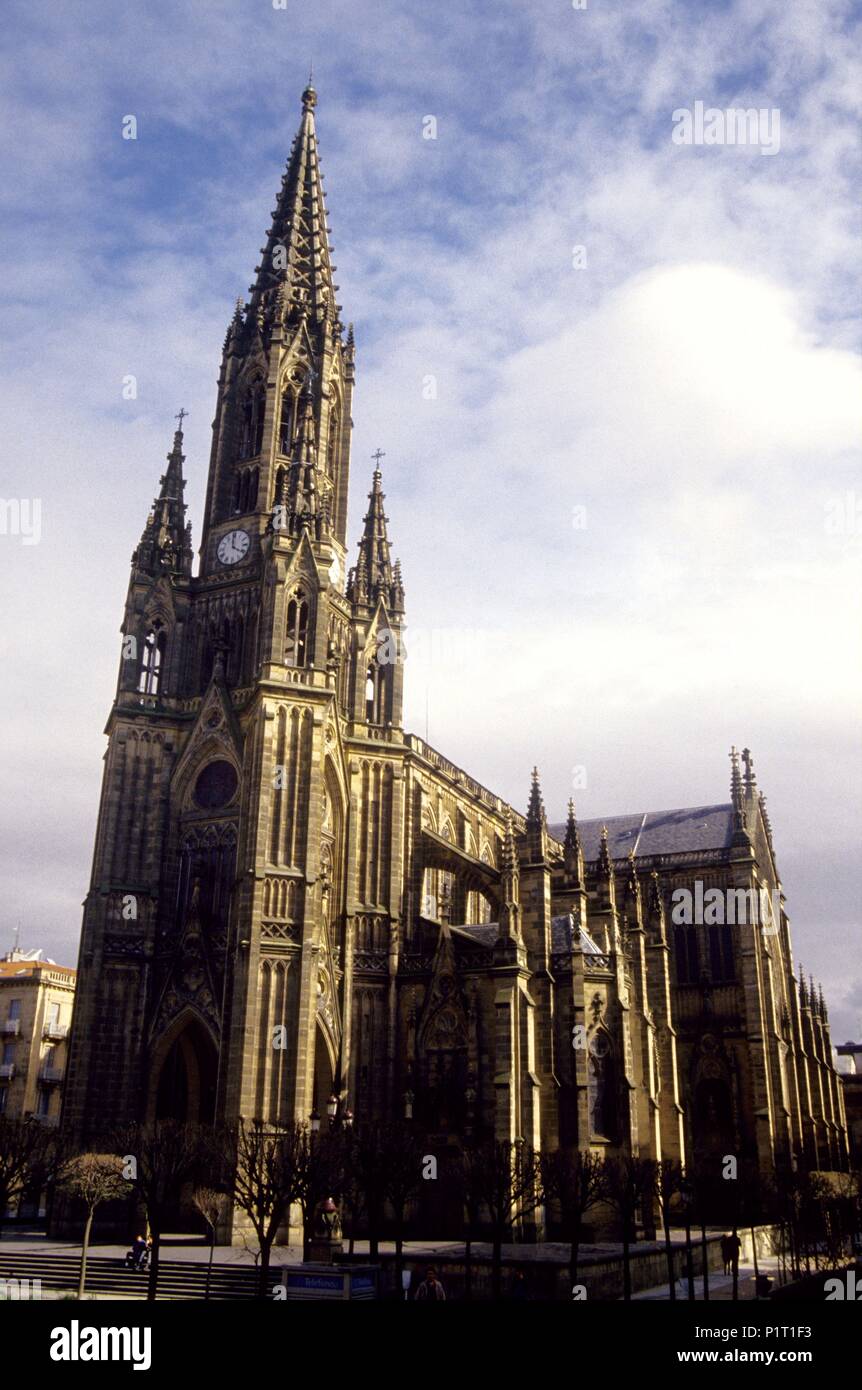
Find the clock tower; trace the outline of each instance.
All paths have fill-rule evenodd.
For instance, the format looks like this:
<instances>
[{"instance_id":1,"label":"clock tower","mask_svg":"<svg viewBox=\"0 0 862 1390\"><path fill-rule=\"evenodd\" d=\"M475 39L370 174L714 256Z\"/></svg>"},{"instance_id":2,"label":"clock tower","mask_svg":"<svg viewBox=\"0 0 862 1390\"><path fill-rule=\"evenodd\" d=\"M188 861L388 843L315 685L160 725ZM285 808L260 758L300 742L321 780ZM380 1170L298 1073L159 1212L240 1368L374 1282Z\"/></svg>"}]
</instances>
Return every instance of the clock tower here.
<instances>
[{"instance_id":1,"label":"clock tower","mask_svg":"<svg viewBox=\"0 0 862 1390\"><path fill-rule=\"evenodd\" d=\"M399 566L391 562L380 472L375 471L356 565L348 571L346 537L355 338L340 320L315 129L316 92L303 92L302 115L247 301L238 302L224 339L198 573L192 574L191 526L185 522L182 411L155 502L132 560L116 699L112 708L90 888L85 903L78 992L64 1100L64 1126L76 1141L92 1141L119 1123L171 1117L195 1123L258 1116L270 1122L305 1119L335 1094L345 1105L351 1056L352 931L358 896L383 880L374 868L391 844L396 788L386 750L403 746L401 636L405 600ZM402 880L387 869L386 908L398 903Z\"/></svg>"}]
</instances>

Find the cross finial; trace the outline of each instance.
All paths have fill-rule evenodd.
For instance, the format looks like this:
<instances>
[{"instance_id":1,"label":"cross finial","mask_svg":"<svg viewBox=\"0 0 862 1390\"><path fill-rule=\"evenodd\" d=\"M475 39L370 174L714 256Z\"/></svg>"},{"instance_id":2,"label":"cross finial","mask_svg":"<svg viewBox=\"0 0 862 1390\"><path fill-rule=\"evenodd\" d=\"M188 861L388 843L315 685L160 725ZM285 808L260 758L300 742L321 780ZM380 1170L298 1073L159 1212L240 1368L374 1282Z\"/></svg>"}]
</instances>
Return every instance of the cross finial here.
<instances>
[{"instance_id":1,"label":"cross finial","mask_svg":"<svg viewBox=\"0 0 862 1390\"><path fill-rule=\"evenodd\" d=\"M179 429L182 430L183 426L183 419L186 418L189 413L185 411L182 407L175 417L179 422Z\"/></svg>"},{"instance_id":2,"label":"cross finial","mask_svg":"<svg viewBox=\"0 0 862 1390\"><path fill-rule=\"evenodd\" d=\"M383 451L378 447L375 453L371 455L372 459L375 461L378 471L380 467L380 459L386 456L385 451Z\"/></svg>"}]
</instances>

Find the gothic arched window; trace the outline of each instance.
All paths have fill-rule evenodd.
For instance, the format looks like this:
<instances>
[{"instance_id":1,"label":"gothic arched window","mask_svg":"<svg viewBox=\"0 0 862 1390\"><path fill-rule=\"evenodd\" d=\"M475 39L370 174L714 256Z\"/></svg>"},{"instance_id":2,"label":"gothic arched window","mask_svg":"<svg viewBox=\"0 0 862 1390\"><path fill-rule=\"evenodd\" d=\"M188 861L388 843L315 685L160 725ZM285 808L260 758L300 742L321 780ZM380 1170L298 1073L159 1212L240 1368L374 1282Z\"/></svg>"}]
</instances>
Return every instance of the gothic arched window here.
<instances>
[{"instance_id":1,"label":"gothic arched window","mask_svg":"<svg viewBox=\"0 0 862 1390\"><path fill-rule=\"evenodd\" d=\"M696 926L687 926L679 925L674 927L674 951L676 963L677 980L678 984L697 983L699 978L699 954L697 932Z\"/></svg>"},{"instance_id":2,"label":"gothic arched window","mask_svg":"<svg viewBox=\"0 0 862 1390\"><path fill-rule=\"evenodd\" d=\"M295 424L295 400L292 392L287 388L283 393L281 399L279 437L279 452L285 456L290 456Z\"/></svg>"},{"instance_id":3,"label":"gothic arched window","mask_svg":"<svg viewBox=\"0 0 862 1390\"><path fill-rule=\"evenodd\" d=\"M242 429L240 454L242 458L251 458L259 454L262 444L265 404L265 394L263 383L259 380L251 385L244 399L242 407Z\"/></svg>"},{"instance_id":4,"label":"gothic arched window","mask_svg":"<svg viewBox=\"0 0 862 1390\"><path fill-rule=\"evenodd\" d=\"M160 622L156 622L145 638L138 689L142 693L148 695L157 695L161 684L166 646L166 634Z\"/></svg>"},{"instance_id":5,"label":"gothic arched window","mask_svg":"<svg viewBox=\"0 0 862 1390\"><path fill-rule=\"evenodd\" d=\"M599 1138L614 1139L616 1127L613 1063L610 1039L603 1029L599 1028L592 1037L589 1046L588 1075L588 1099L591 1135Z\"/></svg>"},{"instance_id":6,"label":"gothic arched window","mask_svg":"<svg viewBox=\"0 0 862 1390\"><path fill-rule=\"evenodd\" d=\"M326 467L330 477L334 477L336 465L340 424L338 413L336 412L331 416L328 435Z\"/></svg>"},{"instance_id":7,"label":"gothic arched window","mask_svg":"<svg viewBox=\"0 0 862 1390\"><path fill-rule=\"evenodd\" d=\"M387 669L374 658L368 664L366 671L365 693L366 703L366 719L368 723L381 724L385 723L388 717L388 695L389 691Z\"/></svg>"},{"instance_id":8,"label":"gothic arched window","mask_svg":"<svg viewBox=\"0 0 862 1390\"><path fill-rule=\"evenodd\" d=\"M308 637L308 626L309 606L302 590L297 590L289 600L287 612L285 652L286 665L294 667L302 667L306 665Z\"/></svg>"},{"instance_id":9,"label":"gothic arched window","mask_svg":"<svg viewBox=\"0 0 862 1390\"><path fill-rule=\"evenodd\" d=\"M731 925L726 924L711 924L709 928L710 960L710 970L713 981L725 981L734 979L733 935Z\"/></svg>"},{"instance_id":10,"label":"gothic arched window","mask_svg":"<svg viewBox=\"0 0 862 1390\"><path fill-rule=\"evenodd\" d=\"M227 661L227 679L230 684L237 684L241 682L243 674L244 623L243 616L238 616L232 626L232 630L230 634Z\"/></svg>"}]
</instances>

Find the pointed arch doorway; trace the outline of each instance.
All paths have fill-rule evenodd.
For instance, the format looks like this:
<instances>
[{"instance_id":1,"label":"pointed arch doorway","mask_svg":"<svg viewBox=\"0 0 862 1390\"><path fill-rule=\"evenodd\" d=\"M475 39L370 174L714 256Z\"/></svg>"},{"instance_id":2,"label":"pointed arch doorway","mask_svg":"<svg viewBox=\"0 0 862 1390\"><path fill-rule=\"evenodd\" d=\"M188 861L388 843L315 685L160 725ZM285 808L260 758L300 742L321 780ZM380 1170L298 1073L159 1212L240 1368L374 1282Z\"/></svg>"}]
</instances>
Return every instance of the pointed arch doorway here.
<instances>
[{"instance_id":1,"label":"pointed arch doorway","mask_svg":"<svg viewBox=\"0 0 862 1390\"><path fill-rule=\"evenodd\" d=\"M217 1050L209 1032L197 1016L188 1010L175 1020L157 1045L153 1061L147 1117L152 1120L171 1119L183 1124L210 1124L214 1121L217 1066Z\"/></svg>"}]
</instances>

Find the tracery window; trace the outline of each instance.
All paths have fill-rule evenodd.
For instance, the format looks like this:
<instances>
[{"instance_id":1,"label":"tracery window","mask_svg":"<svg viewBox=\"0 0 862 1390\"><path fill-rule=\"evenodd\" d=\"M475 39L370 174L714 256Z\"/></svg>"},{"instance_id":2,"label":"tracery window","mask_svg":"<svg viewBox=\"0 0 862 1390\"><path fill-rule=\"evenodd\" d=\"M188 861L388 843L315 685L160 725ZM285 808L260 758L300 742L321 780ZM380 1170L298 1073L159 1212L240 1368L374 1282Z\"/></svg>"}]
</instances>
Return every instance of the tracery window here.
<instances>
[{"instance_id":1,"label":"tracery window","mask_svg":"<svg viewBox=\"0 0 862 1390\"><path fill-rule=\"evenodd\" d=\"M240 456L244 458L252 458L259 453L262 445L265 405L265 394L263 383L258 380L249 389L242 404L242 426Z\"/></svg>"},{"instance_id":2,"label":"tracery window","mask_svg":"<svg viewBox=\"0 0 862 1390\"><path fill-rule=\"evenodd\" d=\"M735 972L733 950L733 939L732 926L726 924L712 924L709 928L710 964L711 977L713 981L725 981L734 979Z\"/></svg>"},{"instance_id":3,"label":"tracery window","mask_svg":"<svg viewBox=\"0 0 862 1390\"><path fill-rule=\"evenodd\" d=\"M234 514L243 514L256 508L259 478L259 469L256 467L251 469L242 469L235 474L231 508Z\"/></svg>"},{"instance_id":4,"label":"tracery window","mask_svg":"<svg viewBox=\"0 0 862 1390\"><path fill-rule=\"evenodd\" d=\"M167 639L166 634L160 622L156 621L145 638L138 689L142 694L158 695L161 684Z\"/></svg>"},{"instance_id":5,"label":"tracery window","mask_svg":"<svg viewBox=\"0 0 862 1390\"><path fill-rule=\"evenodd\" d=\"M674 952L676 964L677 982L680 984L697 983L700 975L697 927L677 925L674 929Z\"/></svg>"},{"instance_id":6,"label":"tracery window","mask_svg":"<svg viewBox=\"0 0 862 1390\"><path fill-rule=\"evenodd\" d=\"M375 659L369 662L366 669L365 693L366 715L367 722L375 724L382 724L386 722L387 716L387 697L388 693L387 676L385 668Z\"/></svg>"},{"instance_id":7,"label":"tracery window","mask_svg":"<svg viewBox=\"0 0 862 1390\"><path fill-rule=\"evenodd\" d=\"M340 426L339 416L336 412L331 416L328 435L326 467L330 477L334 477L336 464Z\"/></svg>"},{"instance_id":8,"label":"tracery window","mask_svg":"<svg viewBox=\"0 0 862 1390\"><path fill-rule=\"evenodd\" d=\"M599 1028L592 1037L589 1047L588 1076L588 1098L591 1134L596 1137L612 1139L616 1136L613 1060L610 1039L603 1029Z\"/></svg>"},{"instance_id":9,"label":"tracery window","mask_svg":"<svg viewBox=\"0 0 862 1390\"><path fill-rule=\"evenodd\" d=\"M279 436L279 451L282 455L290 456L295 425L295 399L291 390L284 390L281 400Z\"/></svg>"},{"instance_id":10,"label":"tracery window","mask_svg":"<svg viewBox=\"0 0 862 1390\"><path fill-rule=\"evenodd\" d=\"M289 601L287 611L285 653L285 661L288 666L297 667L304 667L307 663L309 604L302 590L296 590Z\"/></svg>"}]
</instances>

